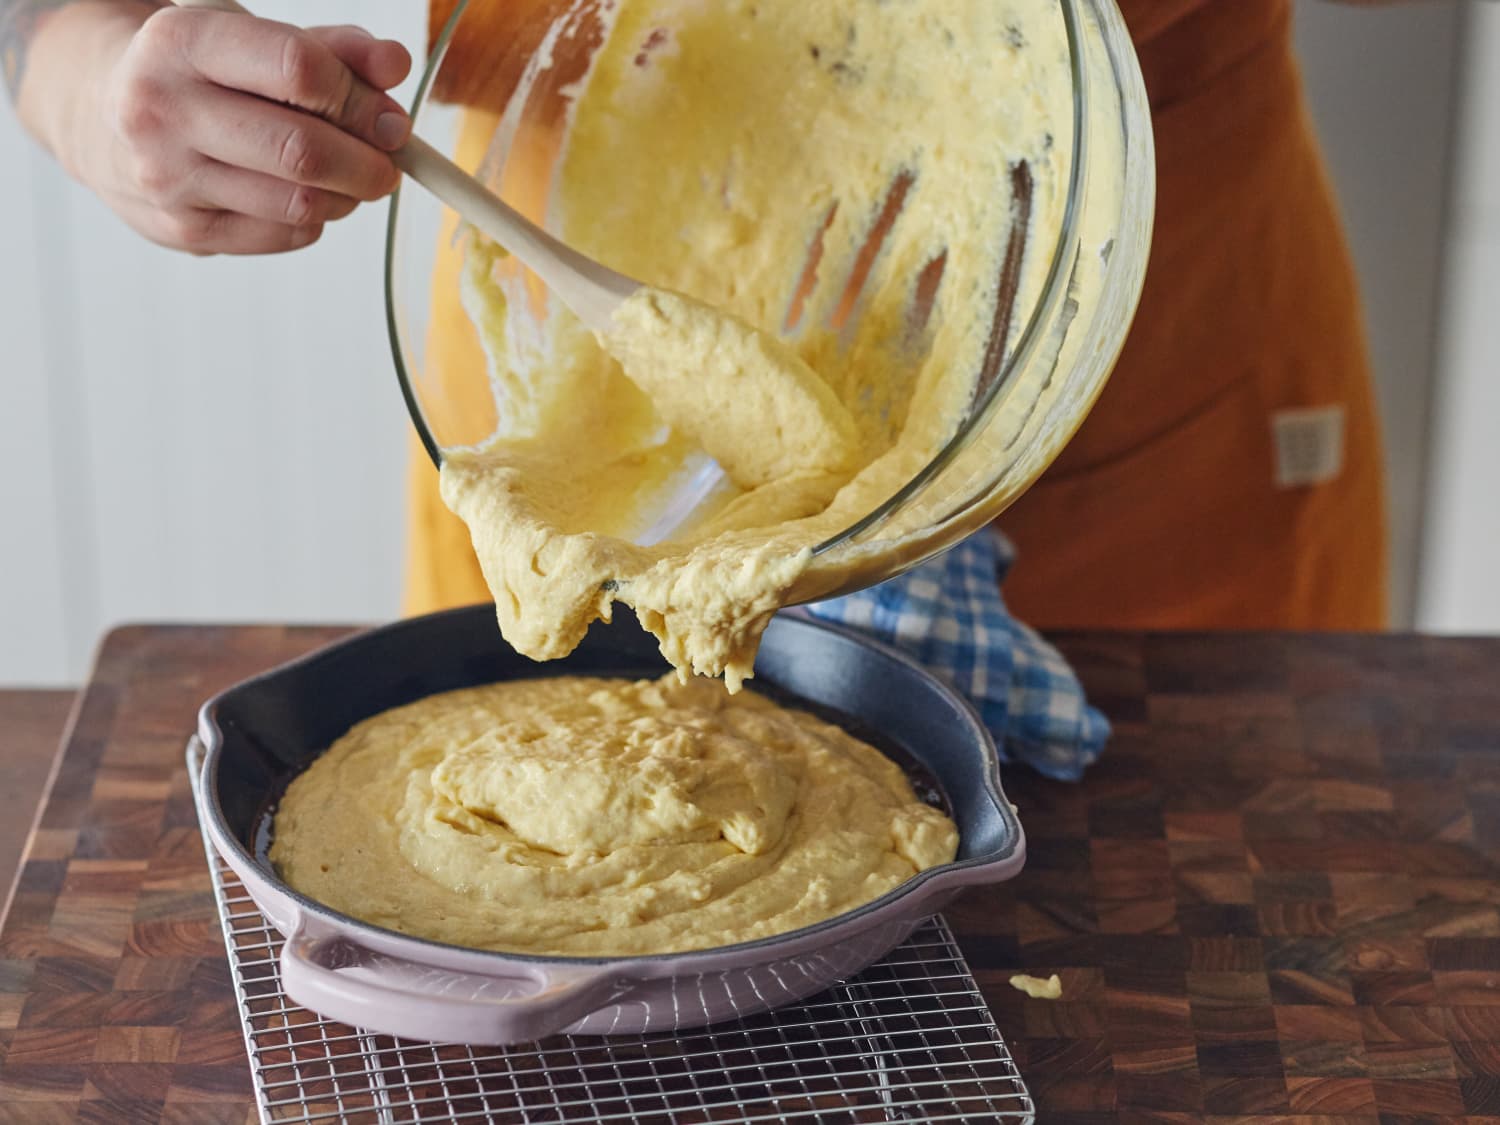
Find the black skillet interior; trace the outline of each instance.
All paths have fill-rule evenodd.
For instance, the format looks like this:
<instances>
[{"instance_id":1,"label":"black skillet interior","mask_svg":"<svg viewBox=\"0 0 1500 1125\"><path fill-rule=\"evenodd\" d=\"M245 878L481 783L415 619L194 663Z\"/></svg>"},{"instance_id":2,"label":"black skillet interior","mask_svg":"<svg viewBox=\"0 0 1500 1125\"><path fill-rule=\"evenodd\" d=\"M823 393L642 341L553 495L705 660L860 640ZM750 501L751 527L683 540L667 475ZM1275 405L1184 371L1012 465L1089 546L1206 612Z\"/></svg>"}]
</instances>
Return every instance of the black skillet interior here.
<instances>
[{"instance_id":1,"label":"black skillet interior","mask_svg":"<svg viewBox=\"0 0 1500 1125\"><path fill-rule=\"evenodd\" d=\"M216 795L229 832L264 864L266 813L291 779L354 724L373 715L435 693L504 680L551 675L654 676L668 671L653 639L626 609L617 607L612 625L596 624L572 655L541 665L512 651L499 637L492 606L481 605L415 618L371 630L223 692L204 706L205 727L217 727L219 751L211 756L210 794ZM809 710L877 746L906 767L921 794L950 811L960 829L959 861L1001 859L1016 847L1017 829L992 774L992 751L974 713L906 658L839 629L781 616L765 631L752 686L783 703Z\"/></svg>"}]
</instances>

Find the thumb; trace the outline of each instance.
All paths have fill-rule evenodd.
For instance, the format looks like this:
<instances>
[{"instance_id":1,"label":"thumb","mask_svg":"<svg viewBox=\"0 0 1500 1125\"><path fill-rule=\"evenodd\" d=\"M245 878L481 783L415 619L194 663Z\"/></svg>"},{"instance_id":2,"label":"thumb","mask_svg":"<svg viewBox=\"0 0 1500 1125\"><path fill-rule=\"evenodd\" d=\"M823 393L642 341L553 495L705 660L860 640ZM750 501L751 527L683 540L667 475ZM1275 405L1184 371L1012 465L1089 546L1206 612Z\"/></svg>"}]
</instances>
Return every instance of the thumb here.
<instances>
[{"instance_id":1,"label":"thumb","mask_svg":"<svg viewBox=\"0 0 1500 1125\"><path fill-rule=\"evenodd\" d=\"M388 90L403 81L411 71L412 59L406 48L396 41L377 38L362 28L350 25L309 28L308 32L327 46L366 83L379 90Z\"/></svg>"}]
</instances>

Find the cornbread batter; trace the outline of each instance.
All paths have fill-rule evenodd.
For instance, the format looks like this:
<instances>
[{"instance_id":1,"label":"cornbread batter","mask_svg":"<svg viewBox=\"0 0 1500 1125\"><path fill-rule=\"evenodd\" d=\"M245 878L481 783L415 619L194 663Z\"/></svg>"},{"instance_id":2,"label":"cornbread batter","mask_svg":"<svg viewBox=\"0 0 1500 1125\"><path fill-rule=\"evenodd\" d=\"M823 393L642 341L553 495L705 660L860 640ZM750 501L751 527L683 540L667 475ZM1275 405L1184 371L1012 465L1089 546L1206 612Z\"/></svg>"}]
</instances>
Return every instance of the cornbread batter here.
<instances>
[{"instance_id":1,"label":"cornbread batter","mask_svg":"<svg viewBox=\"0 0 1500 1125\"><path fill-rule=\"evenodd\" d=\"M560 19L501 124L491 159L503 164L525 124L528 96L573 41L602 40L581 79L567 81L567 134L546 175L544 219L569 244L654 288L625 308L615 330L598 341L496 247L469 233L464 300L487 355L500 425L483 447L448 453L441 471L443 499L467 524L506 639L536 660L565 656L617 598L632 605L679 671L724 676L732 691L750 672L761 629L794 589L831 588L850 559L812 558L813 547L872 511L914 476L954 432L1022 328L1004 310L1033 308L1052 261L1066 201L1073 127L1070 61L1063 22L1052 0L776 0L622 0L606 12ZM988 473L1025 451L1052 452L1067 435L1033 439L1048 406L1044 384L975 456L973 471ZM920 550L898 537L936 524L945 511L928 511L875 550ZM1076 270L1074 298L1083 299L1101 267L1095 255ZM739 318L717 321L677 293Z\"/></svg>"},{"instance_id":2,"label":"cornbread batter","mask_svg":"<svg viewBox=\"0 0 1500 1125\"><path fill-rule=\"evenodd\" d=\"M1008 983L1014 988L1032 998L1054 1000L1061 999L1063 992L1060 978L1056 973L1045 979L1026 974L1015 974L1010 977Z\"/></svg>"},{"instance_id":3,"label":"cornbread batter","mask_svg":"<svg viewBox=\"0 0 1500 1125\"><path fill-rule=\"evenodd\" d=\"M748 490L793 478L825 476L839 483L853 471L859 443L852 418L826 383L788 345L734 317L677 294L643 288L614 313L612 330L600 340L631 380L648 395L657 414L674 429L697 441L737 486Z\"/></svg>"},{"instance_id":4,"label":"cornbread batter","mask_svg":"<svg viewBox=\"0 0 1500 1125\"><path fill-rule=\"evenodd\" d=\"M477 948L564 955L652 954L731 944L788 931L852 910L955 855L957 831L945 814L919 801L896 764L834 726L745 692L730 698L716 682L560 678L513 682L434 696L359 723L290 785L276 815L271 858L290 886L340 911L409 934Z\"/></svg>"}]
</instances>

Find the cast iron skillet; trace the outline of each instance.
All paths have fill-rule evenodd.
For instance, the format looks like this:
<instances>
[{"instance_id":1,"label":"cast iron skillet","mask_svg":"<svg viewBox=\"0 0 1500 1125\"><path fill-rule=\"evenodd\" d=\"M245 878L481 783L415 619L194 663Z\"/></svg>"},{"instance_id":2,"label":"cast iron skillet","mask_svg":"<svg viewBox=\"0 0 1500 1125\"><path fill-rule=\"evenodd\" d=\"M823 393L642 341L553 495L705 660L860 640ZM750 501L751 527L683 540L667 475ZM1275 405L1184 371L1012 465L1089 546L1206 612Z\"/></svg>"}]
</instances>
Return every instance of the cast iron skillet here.
<instances>
[{"instance_id":1,"label":"cast iron skillet","mask_svg":"<svg viewBox=\"0 0 1500 1125\"><path fill-rule=\"evenodd\" d=\"M633 1033L691 1027L801 999L864 968L889 951L963 886L1007 880L1024 862L1024 836L1000 786L995 748L982 723L963 700L903 655L842 629L805 619L778 616L765 633L752 686L840 723L884 749L933 783L961 831L956 861L927 871L864 907L791 933L703 951L610 959L546 957L476 950L417 938L358 921L287 888L266 858L268 809L290 780L355 722L441 691L512 679L551 675L654 676L667 670L652 638L622 609L611 626L596 625L573 655L539 665L503 645L490 606L476 606L403 621L362 633L228 689L208 701L199 712L200 743L188 751L200 816L213 845L286 940L281 956L282 985L294 1001L329 1017L374 1031L412 1038L491 1044L526 1041L551 1033Z\"/></svg>"}]
</instances>

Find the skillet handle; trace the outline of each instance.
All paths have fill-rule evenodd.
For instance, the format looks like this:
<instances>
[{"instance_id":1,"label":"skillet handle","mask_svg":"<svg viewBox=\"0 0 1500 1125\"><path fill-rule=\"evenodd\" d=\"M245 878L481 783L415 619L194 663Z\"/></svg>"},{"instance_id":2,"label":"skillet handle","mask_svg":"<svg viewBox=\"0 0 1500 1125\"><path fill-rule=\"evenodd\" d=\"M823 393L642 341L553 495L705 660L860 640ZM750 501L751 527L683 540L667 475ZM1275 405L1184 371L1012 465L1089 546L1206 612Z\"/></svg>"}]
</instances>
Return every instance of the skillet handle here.
<instances>
[{"instance_id":1,"label":"skillet handle","mask_svg":"<svg viewBox=\"0 0 1500 1125\"><path fill-rule=\"evenodd\" d=\"M369 949L340 936L319 937L311 934L300 917L282 948L280 963L283 988L292 1001L328 1017L360 1028L403 1038L494 1045L528 1042L560 1031L614 1000L624 990L620 979L604 969L539 966L535 975L522 971L514 978L460 972L403 960ZM517 984L537 984L537 990L517 996Z\"/></svg>"}]
</instances>

